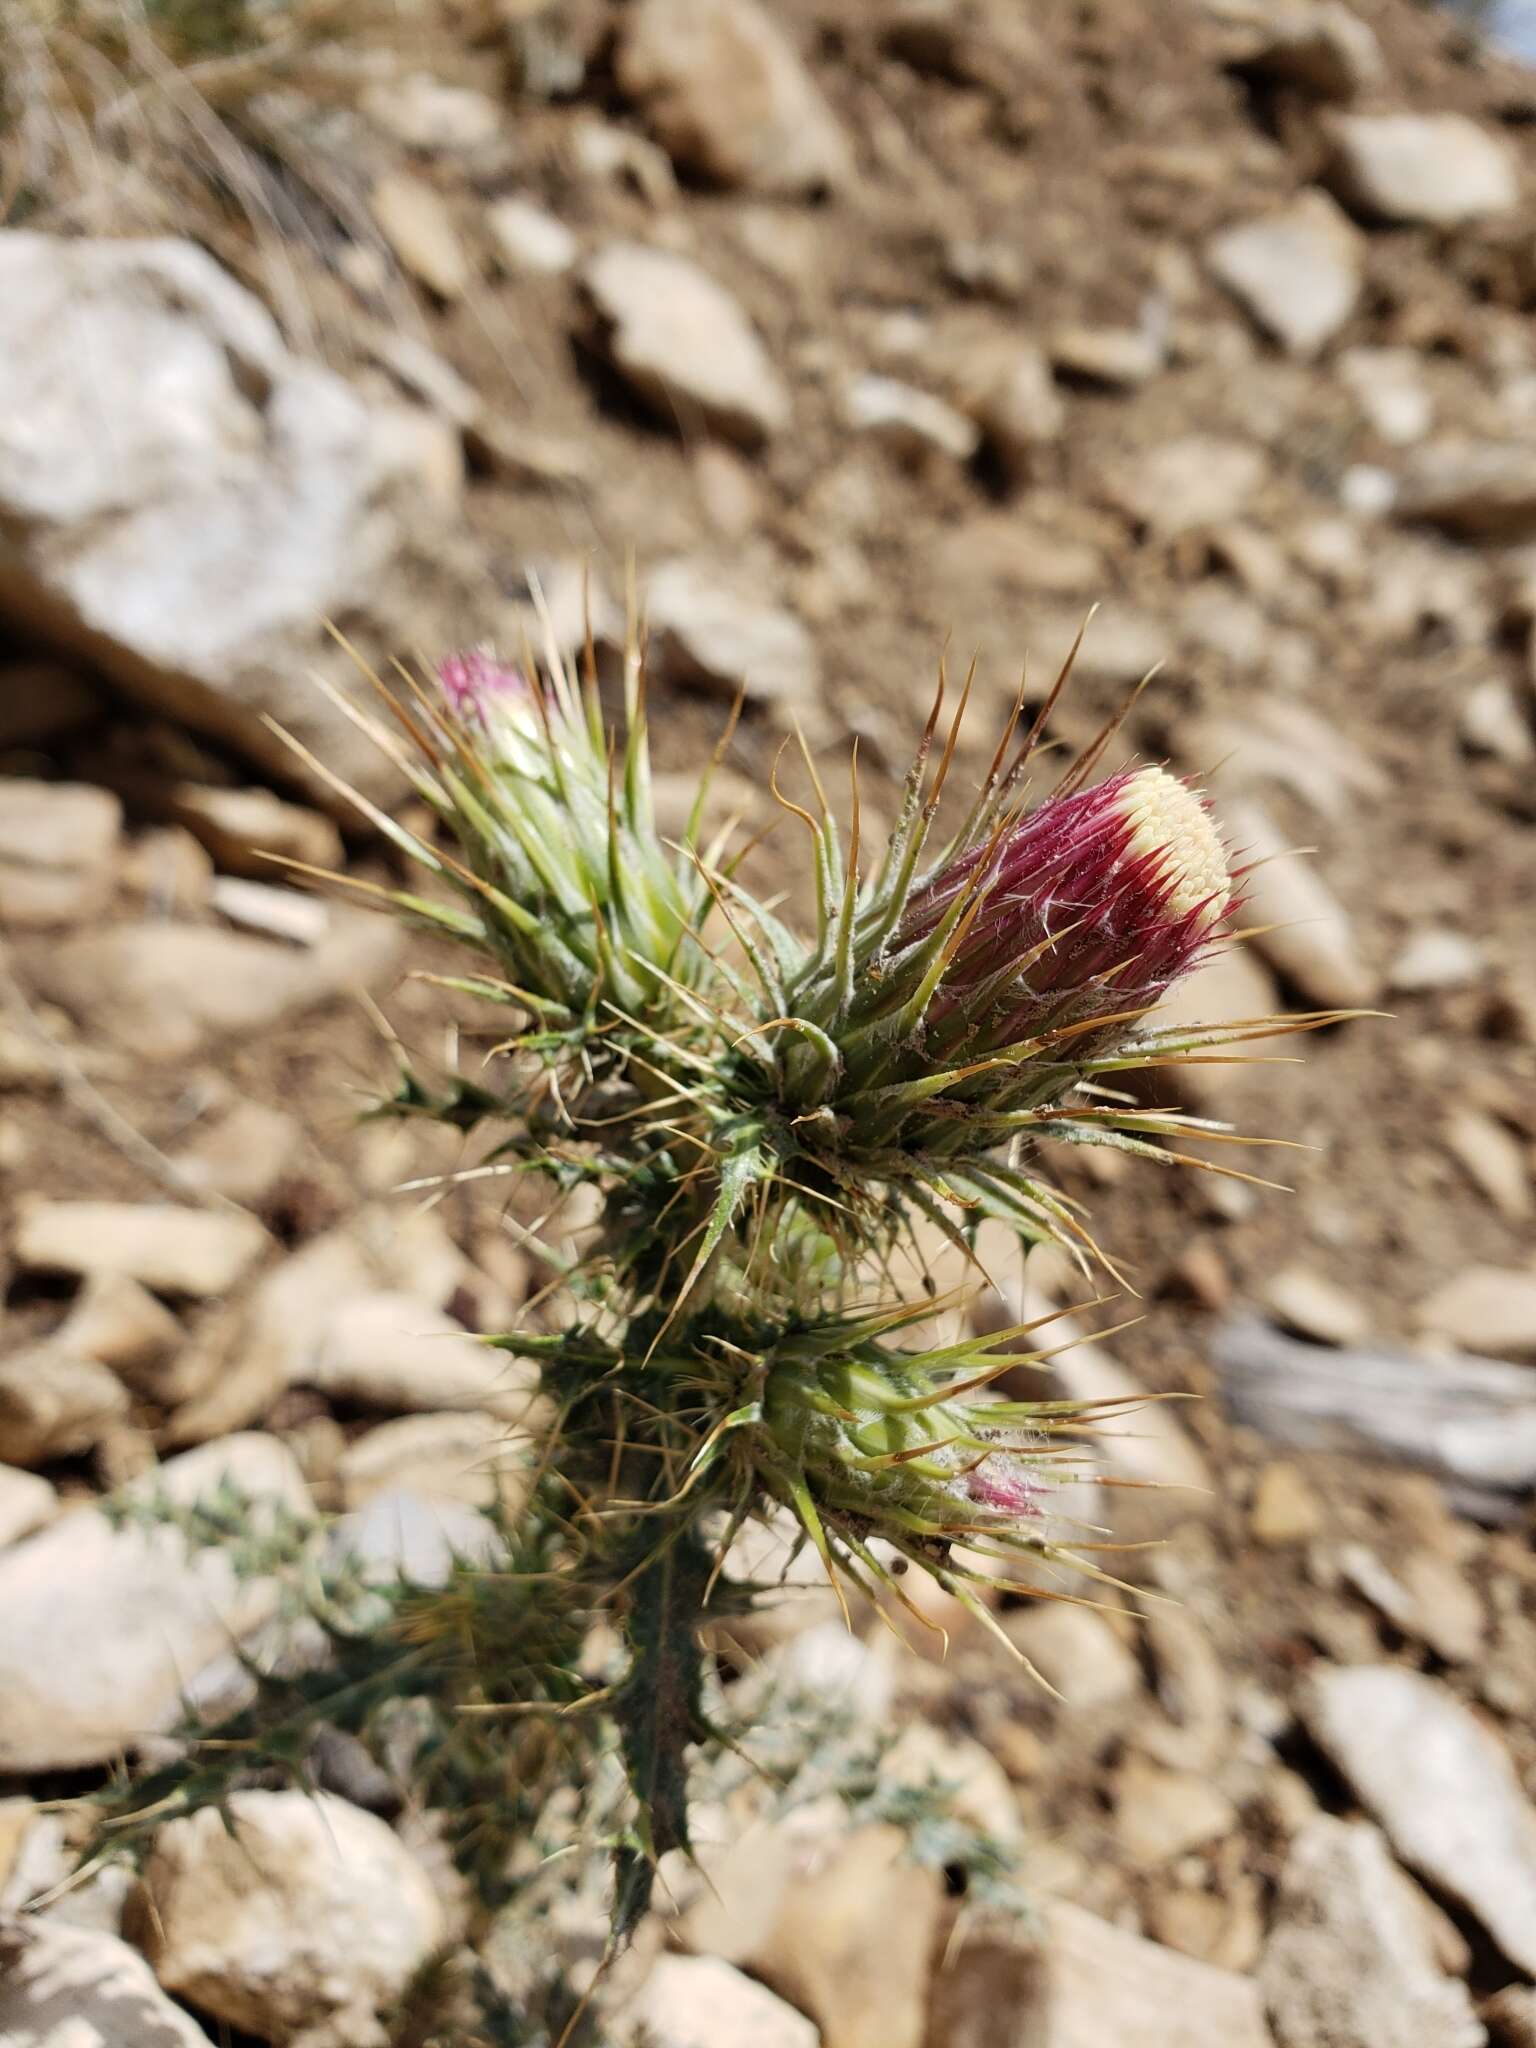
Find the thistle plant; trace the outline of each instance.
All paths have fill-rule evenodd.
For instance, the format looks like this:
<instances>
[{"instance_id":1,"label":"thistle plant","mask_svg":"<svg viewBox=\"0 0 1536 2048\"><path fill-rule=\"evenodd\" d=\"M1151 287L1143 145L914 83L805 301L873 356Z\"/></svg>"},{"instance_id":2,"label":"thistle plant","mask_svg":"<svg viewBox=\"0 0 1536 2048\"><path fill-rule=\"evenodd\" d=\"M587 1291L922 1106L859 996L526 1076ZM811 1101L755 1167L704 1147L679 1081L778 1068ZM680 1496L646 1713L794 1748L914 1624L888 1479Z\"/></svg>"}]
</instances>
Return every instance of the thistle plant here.
<instances>
[{"instance_id":1,"label":"thistle plant","mask_svg":"<svg viewBox=\"0 0 1536 2048\"><path fill-rule=\"evenodd\" d=\"M643 659L630 632L611 725L592 656L458 654L400 692L377 687L390 722L339 699L397 763L437 825L418 833L330 778L424 877L418 888L349 884L463 950L463 972L431 978L484 1004L500 1026L478 1072L437 1077L407 1069L384 1113L436 1119L489 1141L474 1174L542 1184L552 1208L583 1186L597 1220L574 1253L507 1213L549 1278L515 1329L486 1340L538 1367L545 1419L504 1565L402 1593L383 1628L389 1653L337 1646L363 1673L341 1696L355 1709L389 1683L433 1698L443 1718L432 1751L480 1872L516 1869L516 1803L488 1821L487 1784L538 1786L537 1762L567 1770L576 1751L621 1758L627 1794L603 1827L615 1851L614 1927L622 1937L647 1906L658 1858L688 1846L689 1765L724 1740L703 1640L707 1622L758 1597L723 1568L734 1540L750 1520L788 1521L838 1586L913 1626L932 1626L906 1589L916 1568L1000 1637L987 1594L1035 1589L1041 1564L1103 1578L1101 1532L1073 1529L1054 1504L1104 1410L1051 1397L1049 1321L926 1346L918 1330L935 1302L902 1300L896 1273L942 1243L973 1264L982 1221L1065 1250L1087 1274L1106 1262L1078 1205L1052 1183L1045 1163L1052 1145L1108 1145L1166 1164L1223 1127L1123 1092L1126 1073L1217 1056L1252 1038L1326 1021L1317 1015L1191 1029L1158 1023L1163 994L1233 936L1241 892L1204 796L1163 767L1148 764L1095 780L1115 724L1053 780L1041 741L1072 664L1027 725L1022 692L984 776L957 802L956 750L970 684L946 727L943 677L884 845L865 844L855 762L844 830L807 755L809 806L773 790L815 867L815 930L798 931L746 888L732 833L705 837L709 774L677 842L661 833L653 803Z\"/></svg>"}]
</instances>

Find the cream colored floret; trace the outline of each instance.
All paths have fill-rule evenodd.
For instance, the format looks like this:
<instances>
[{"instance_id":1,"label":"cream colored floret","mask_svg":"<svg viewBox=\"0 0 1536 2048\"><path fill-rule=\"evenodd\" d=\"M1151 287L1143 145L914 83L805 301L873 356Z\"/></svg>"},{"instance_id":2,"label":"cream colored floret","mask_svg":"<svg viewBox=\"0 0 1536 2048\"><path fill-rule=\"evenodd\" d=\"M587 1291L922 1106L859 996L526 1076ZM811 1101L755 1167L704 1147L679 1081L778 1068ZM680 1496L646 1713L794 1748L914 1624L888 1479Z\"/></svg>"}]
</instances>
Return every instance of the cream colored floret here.
<instances>
[{"instance_id":1,"label":"cream colored floret","mask_svg":"<svg viewBox=\"0 0 1536 2048\"><path fill-rule=\"evenodd\" d=\"M1212 923L1225 911L1232 892L1224 849L1204 801L1181 781L1160 767L1150 766L1138 771L1128 782L1120 809L1132 827L1129 849L1133 855L1160 853L1164 856L1163 872L1170 886L1167 908L1173 916L1182 916L1203 906L1202 923Z\"/></svg>"}]
</instances>

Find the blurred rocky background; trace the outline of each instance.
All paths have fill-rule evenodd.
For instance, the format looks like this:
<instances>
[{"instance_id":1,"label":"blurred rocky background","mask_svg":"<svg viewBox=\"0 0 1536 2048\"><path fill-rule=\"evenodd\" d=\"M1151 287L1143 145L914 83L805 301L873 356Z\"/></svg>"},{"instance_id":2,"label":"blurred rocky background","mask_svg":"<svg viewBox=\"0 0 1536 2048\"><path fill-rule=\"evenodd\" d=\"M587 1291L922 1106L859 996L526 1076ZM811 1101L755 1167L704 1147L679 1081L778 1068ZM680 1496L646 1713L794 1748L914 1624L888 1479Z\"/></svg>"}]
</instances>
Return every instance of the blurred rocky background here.
<instances>
[{"instance_id":1,"label":"blurred rocky background","mask_svg":"<svg viewBox=\"0 0 1536 2048\"><path fill-rule=\"evenodd\" d=\"M1308 1149L1211 1148L1213 1161L1292 1188L1073 1153L1062 1170L1136 1283L1136 1326L1058 1361L1065 1392L1187 1394L1120 1425L1082 1513L1137 1544L1118 1567L1157 1598L999 1605L1003 1624L1059 1699L950 1613L905 1646L868 1618L852 1640L813 1583L731 1649L746 1684L774 1671L892 1737L888 1784L941 1781L956 1810L1017 1849L1027 1918L991 1912L886 1821L817 1806L773 1822L740 1786L602 2000L604 2039L667 2048L1529 2048L1536 2040L1536 1203L1536 73L1519 59L1520 12L1359 0L425 0L6 3L0 10L0 1280L0 2039L19 2048L465 2041L420 1988L471 1959L517 2002L515 1965L466 1911L410 1787L337 1750L315 1766L325 1793L244 1792L240 1846L209 1815L163 1828L143 1874L74 1871L79 1796L161 1741L187 1701L217 1707L279 1607L273 1583L119 1511L152 1488L189 1504L227 1487L339 1515L359 1556L429 1575L505 1482L497 1457L520 1395L469 1334L508 1323L537 1283L493 1186L397 1192L476 1156L356 1113L393 1075L391 1042L473 1066L393 927L299 888L269 856L388 880L387 845L267 721L392 810L411 797L316 684L489 637L515 649L541 589L559 639L613 642L631 558L649 628L667 796L680 822L732 696L747 692L724 795L750 832L769 825L768 768L795 720L834 775L858 738L870 808L888 807L941 658L979 669L960 770L981 770L1020 678L1038 696L1091 603L1100 606L1053 736L1080 743L1154 664L1125 746L1209 775L1232 840L1257 855L1248 943L1178 1000L1219 1019L1339 1005L1392 1011L1299 1043L1299 1065L1199 1065L1176 1077L1188 1105ZM601 1955L599 1908L556 1933L576 1983ZM1046 1263L1004 1283L1031 1304L1073 1297Z\"/></svg>"}]
</instances>

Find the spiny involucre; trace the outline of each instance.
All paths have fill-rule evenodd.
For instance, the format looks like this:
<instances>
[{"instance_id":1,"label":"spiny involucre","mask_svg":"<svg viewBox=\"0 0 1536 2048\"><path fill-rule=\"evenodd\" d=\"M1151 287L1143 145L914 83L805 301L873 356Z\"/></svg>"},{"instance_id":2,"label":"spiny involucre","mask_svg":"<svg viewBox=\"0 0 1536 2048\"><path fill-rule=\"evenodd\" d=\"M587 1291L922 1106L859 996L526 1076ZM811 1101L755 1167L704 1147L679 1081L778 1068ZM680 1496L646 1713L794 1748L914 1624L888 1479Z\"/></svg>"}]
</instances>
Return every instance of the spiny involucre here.
<instances>
[{"instance_id":1,"label":"spiny involucre","mask_svg":"<svg viewBox=\"0 0 1536 2048\"><path fill-rule=\"evenodd\" d=\"M941 832L960 719L939 739L943 686L906 779L894 831L873 860L862 839L856 776L845 834L806 755L814 806L779 800L808 838L815 880L815 931L802 934L746 890L726 835L703 838L709 775L678 841L662 836L652 802L643 669L633 632L624 652L619 730L605 720L594 661L455 655L393 711L410 745L379 733L442 825L432 841L370 811L397 846L436 880L431 893L389 892L396 910L469 948L475 971L450 982L512 1013L482 1072L434 1089L407 1073L395 1107L493 1135L487 1169L597 1190L601 1219L579 1261L553 1260L568 1301L554 1328L536 1318L493 1341L540 1362L553 1417L529 1514L548 1517L566 1577L594 1615L614 1610L626 1626L631 1668L607 1698L637 1799L634 1836L621 1867L619 1920L633 1923L657 1855L687 1842L686 1747L710 1736L700 1703L698 1624L721 1592L720 1558L745 1521L788 1511L831 1572L876 1599L895 1591L902 1558L926 1569L985 1621L980 1581L1016 1583L1008 1560L1081 1558L1051 1509L1054 1482L1082 1458L1083 1406L1049 1399L1048 1352L1032 1325L924 1350L911 1333L933 1305L889 1299L893 1256L939 1234L968 1255L982 1219L1000 1219L1027 1243L1057 1242L1087 1266L1100 1256L1081 1214L1039 1171L1046 1143L1109 1144L1168 1163L1167 1138L1219 1136L1222 1127L1121 1093L1123 1073L1324 1020L1316 1015L1193 1030L1158 1026L1160 998L1231 936L1239 888L1204 795L1158 765L1091 780L1113 726L1041 796L1039 743L1066 676L1020 738L1021 702L985 775Z\"/></svg>"}]
</instances>

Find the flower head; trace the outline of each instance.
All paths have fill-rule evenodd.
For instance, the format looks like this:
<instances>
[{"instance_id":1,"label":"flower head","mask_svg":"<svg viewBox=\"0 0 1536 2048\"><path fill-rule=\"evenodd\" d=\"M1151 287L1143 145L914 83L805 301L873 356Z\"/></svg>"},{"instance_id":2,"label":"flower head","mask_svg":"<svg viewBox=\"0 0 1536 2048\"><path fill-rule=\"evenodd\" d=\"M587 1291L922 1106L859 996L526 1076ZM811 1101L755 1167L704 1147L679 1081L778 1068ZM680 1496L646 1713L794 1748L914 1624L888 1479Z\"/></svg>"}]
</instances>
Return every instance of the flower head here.
<instances>
[{"instance_id":1,"label":"flower head","mask_svg":"<svg viewBox=\"0 0 1536 2048\"><path fill-rule=\"evenodd\" d=\"M914 896L896 938L897 947L925 939L958 910L930 1026L959 1018L989 1045L1004 1045L1094 1017L1149 1007L1199 959L1231 909L1232 894L1225 853L1204 798L1164 769L1151 765L1047 802L1016 820L996 840L963 853Z\"/></svg>"}]
</instances>

